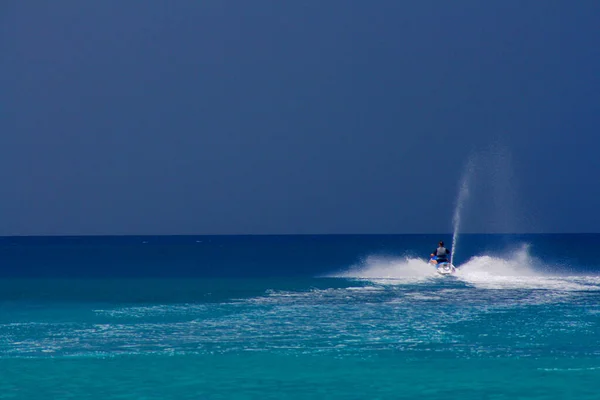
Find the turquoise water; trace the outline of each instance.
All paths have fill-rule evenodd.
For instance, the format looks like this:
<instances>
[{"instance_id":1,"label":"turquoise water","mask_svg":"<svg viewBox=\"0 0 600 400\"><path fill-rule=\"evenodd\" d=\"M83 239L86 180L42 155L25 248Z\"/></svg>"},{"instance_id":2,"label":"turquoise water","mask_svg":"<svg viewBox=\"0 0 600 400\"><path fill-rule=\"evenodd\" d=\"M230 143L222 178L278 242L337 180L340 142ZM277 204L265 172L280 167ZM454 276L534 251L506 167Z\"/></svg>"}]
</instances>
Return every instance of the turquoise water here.
<instances>
[{"instance_id":1,"label":"turquoise water","mask_svg":"<svg viewBox=\"0 0 600 400\"><path fill-rule=\"evenodd\" d=\"M373 244L345 266L336 264L317 273L301 263L276 275L274 266L262 271L247 255L252 246L234 241L225 247L229 250L227 262L213 256L205 265L223 265L224 270L251 268L254 274L217 277L213 270L162 277L143 276L144 269L128 270L130 276L49 277L48 271L37 273L35 252L60 255L54 271L65 271L64 259L71 257L72 263L83 262L87 253L72 241L10 244L3 248L4 276L0 283L0 398L49 399L166 399L389 399L408 398L519 399L598 398L596 383L600 375L600 278L593 263L578 264L582 258L572 236L558 237L537 237L526 243L521 238L507 245L504 237L489 246L508 249L465 255L455 277L438 276L426 263L426 257L415 257L400 245L382 250L381 243L393 243L392 238L364 240ZM286 249L317 248L325 260L343 260L356 254L356 238L347 239L348 253L341 252L345 238L323 238L328 244L302 240ZM125 255L119 265L141 263L146 247L119 242L92 246L95 254ZM177 239L167 251L179 265L191 265L177 257ZM26 277L5 268L11 263L29 271ZM556 252L553 263L540 258L535 249L545 254ZM265 249L282 241L263 237ZM20 259L14 246L28 249ZM334 243L336 257L324 253ZM284 269L286 256L275 263ZM63 254L73 248L78 257ZM307 263L319 254L306 254ZM409 237L409 248L419 237ZM49 267L57 260L46 256Z\"/></svg>"}]
</instances>

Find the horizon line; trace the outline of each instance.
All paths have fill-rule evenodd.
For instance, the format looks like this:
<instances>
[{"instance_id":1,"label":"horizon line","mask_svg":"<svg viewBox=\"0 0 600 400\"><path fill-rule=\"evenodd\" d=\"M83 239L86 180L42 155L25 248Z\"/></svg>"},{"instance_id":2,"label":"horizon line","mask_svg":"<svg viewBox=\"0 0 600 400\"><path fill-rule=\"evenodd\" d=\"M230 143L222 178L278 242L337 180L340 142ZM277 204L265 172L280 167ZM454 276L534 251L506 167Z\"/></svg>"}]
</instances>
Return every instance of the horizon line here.
<instances>
[{"instance_id":1,"label":"horizon line","mask_svg":"<svg viewBox=\"0 0 600 400\"><path fill-rule=\"evenodd\" d=\"M427 235L434 235L453 236L452 232L445 233L435 232L424 233L419 233L225 233L219 233L211 234L207 233L199 234L30 234L0 235L0 238L66 238L87 237L91 238L112 237L188 237L211 236L294 236L390 236ZM600 234L600 232L465 232L458 235L591 235Z\"/></svg>"}]
</instances>

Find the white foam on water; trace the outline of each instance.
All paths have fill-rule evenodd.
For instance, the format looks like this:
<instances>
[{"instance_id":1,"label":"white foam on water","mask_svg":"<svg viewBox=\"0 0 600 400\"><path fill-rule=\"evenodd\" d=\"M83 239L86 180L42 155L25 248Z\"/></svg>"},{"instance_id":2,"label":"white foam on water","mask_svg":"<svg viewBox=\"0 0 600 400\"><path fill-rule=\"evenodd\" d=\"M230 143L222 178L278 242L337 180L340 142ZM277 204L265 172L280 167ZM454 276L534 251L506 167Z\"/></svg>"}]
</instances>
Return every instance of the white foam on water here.
<instances>
[{"instance_id":1,"label":"white foam on water","mask_svg":"<svg viewBox=\"0 0 600 400\"><path fill-rule=\"evenodd\" d=\"M541 371L552 372L571 372L590 371L599 370L600 368L600 367L595 366L597 367L591 367L571 368L539 368L537 369Z\"/></svg>"},{"instance_id":2,"label":"white foam on water","mask_svg":"<svg viewBox=\"0 0 600 400\"><path fill-rule=\"evenodd\" d=\"M548 289L560 291L581 291L600 290L600 283L596 276L584 277L580 276L576 277L558 275L544 272L554 266L529 255L529 245L524 245L519 249L505 256L495 256L485 255L473 257L458 267L456 277L479 288L492 289Z\"/></svg>"},{"instance_id":3,"label":"white foam on water","mask_svg":"<svg viewBox=\"0 0 600 400\"><path fill-rule=\"evenodd\" d=\"M347 271L330 276L332 277L355 278L374 280L372 279L383 280L409 282L418 282L438 276L434 268L427 261L420 259L407 257L403 258L399 258L376 256L369 256L359 265L353 266Z\"/></svg>"},{"instance_id":4,"label":"white foam on water","mask_svg":"<svg viewBox=\"0 0 600 400\"><path fill-rule=\"evenodd\" d=\"M400 258L376 256L369 256L363 262L339 273L328 276L335 277L365 280L377 285L418 284L425 284L434 280L456 279L476 288L483 289L516 289L547 290L547 293L539 293L537 297L552 297L555 301L562 295L572 295L576 292L600 291L600 276L575 276L548 271L556 271L565 270L565 265L554 265L530 255L528 244L524 244L515 250L500 254L486 254L473 257L463 264L456 266L458 271L450 276L441 276L426 260L408 257Z\"/></svg>"},{"instance_id":5,"label":"white foam on water","mask_svg":"<svg viewBox=\"0 0 600 400\"><path fill-rule=\"evenodd\" d=\"M192 312L201 312L206 310L207 306L203 304L161 304L159 305L138 306L128 307L121 307L114 309L94 309L94 313L101 315L102 314L113 317L144 318L154 316L162 316L179 314L186 315L190 314Z\"/></svg>"}]
</instances>

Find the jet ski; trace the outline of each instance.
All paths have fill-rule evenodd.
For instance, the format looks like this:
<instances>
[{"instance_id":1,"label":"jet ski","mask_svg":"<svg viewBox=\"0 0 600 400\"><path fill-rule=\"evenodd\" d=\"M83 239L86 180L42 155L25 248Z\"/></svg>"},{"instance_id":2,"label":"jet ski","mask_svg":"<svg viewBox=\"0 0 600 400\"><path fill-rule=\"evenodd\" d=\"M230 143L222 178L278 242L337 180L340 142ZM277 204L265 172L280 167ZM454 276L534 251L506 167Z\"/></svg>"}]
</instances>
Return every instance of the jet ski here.
<instances>
[{"instance_id":1,"label":"jet ski","mask_svg":"<svg viewBox=\"0 0 600 400\"><path fill-rule=\"evenodd\" d=\"M434 256L430 258L429 263L434 266L439 274L444 275L448 275L452 274L456 272L456 267L453 265L448 261L444 261L437 263L437 256ZM433 262L436 261L435 263Z\"/></svg>"}]
</instances>

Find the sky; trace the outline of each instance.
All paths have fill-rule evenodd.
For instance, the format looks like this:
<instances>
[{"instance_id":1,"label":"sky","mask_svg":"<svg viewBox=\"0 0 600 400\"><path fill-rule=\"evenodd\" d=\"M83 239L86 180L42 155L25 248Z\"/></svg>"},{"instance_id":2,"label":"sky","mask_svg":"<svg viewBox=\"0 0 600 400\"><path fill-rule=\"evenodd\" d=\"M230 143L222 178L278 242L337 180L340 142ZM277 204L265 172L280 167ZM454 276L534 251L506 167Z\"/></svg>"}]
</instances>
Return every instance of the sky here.
<instances>
[{"instance_id":1,"label":"sky","mask_svg":"<svg viewBox=\"0 0 600 400\"><path fill-rule=\"evenodd\" d=\"M98 1L62 0L54 2L5 0L0 3L0 235L441 233L451 232L459 188L470 159L469 196L462 208L461 229L467 232L599 232L600 164L598 147L600 128L600 1L446 1L260 0Z\"/></svg>"}]
</instances>

